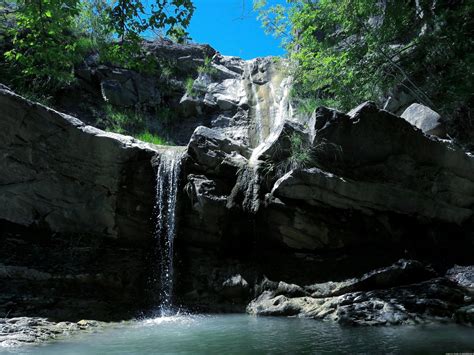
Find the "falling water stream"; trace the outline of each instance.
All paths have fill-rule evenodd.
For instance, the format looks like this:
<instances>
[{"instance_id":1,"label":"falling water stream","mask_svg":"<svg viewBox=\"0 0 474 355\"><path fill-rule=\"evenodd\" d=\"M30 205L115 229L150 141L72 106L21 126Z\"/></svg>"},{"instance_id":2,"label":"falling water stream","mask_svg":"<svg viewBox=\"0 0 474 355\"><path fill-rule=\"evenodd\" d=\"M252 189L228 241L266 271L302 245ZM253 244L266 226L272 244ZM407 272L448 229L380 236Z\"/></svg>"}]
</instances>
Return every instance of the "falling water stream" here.
<instances>
[{"instance_id":1,"label":"falling water stream","mask_svg":"<svg viewBox=\"0 0 474 355\"><path fill-rule=\"evenodd\" d=\"M255 83L252 73L252 65L255 65L259 62L248 62L247 67L249 84L251 88L249 102L252 102L254 107L251 111L251 117L255 127L254 148L248 164L254 166L262 152L272 143L277 139L285 121L291 119L293 114L290 99L291 77L287 76L279 68L266 83L260 85ZM261 100L266 104L262 110Z\"/></svg>"},{"instance_id":2,"label":"falling water stream","mask_svg":"<svg viewBox=\"0 0 474 355\"><path fill-rule=\"evenodd\" d=\"M262 109L260 103L260 99L257 88L256 84L254 83L254 79L252 73L252 68L250 62L248 62L247 65L249 80L251 88L252 98L254 101L254 107L253 116L254 120L257 139L258 144L260 144L264 141L263 120Z\"/></svg>"},{"instance_id":3,"label":"falling water stream","mask_svg":"<svg viewBox=\"0 0 474 355\"><path fill-rule=\"evenodd\" d=\"M161 316L173 313L173 292L174 270L173 264L174 246L174 240L176 232L176 211L177 193L181 161L181 151L174 149L169 149L160 156L160 161L157 173L156 186L156 225L155 234L157 250L157 256L159 259L159 264L157 270L158 275L154 275L154 285L159 287L159 313Z\"/></svg>"}]
</instances>

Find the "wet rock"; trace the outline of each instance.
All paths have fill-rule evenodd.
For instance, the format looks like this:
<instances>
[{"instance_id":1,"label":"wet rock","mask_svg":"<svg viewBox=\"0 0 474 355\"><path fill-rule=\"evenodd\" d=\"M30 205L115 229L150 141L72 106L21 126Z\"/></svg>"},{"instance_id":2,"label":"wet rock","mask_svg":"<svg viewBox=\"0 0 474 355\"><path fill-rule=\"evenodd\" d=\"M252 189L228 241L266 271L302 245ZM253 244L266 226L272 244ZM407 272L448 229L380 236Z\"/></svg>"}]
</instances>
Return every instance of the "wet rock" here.
<instances>
[{"instance_id":1,"label":"wet rock","mask_svg":"<svg viewBox=\"0 0 474 355\"><path fill-rule=\"evenodd\" d=\"M456 321L463 324L470 325L474 325L474 304L472 304L467 306L459 308L456 312L454 316Z\"/></svg>"},{"instance_id":2,"label":"wet rock","mask_svg":"<svg viewBox=\"0 0 474 355\"><path fill-rule=\"evenodd\" d=\"M324 283L306 286L305 289L310 292L312 297L327 297L340 295L351 292L373 290L393 287L425 281L433 278L437 276L434 270L427 267L421 263L415 260L404 260L402 259L387 267L382 268L366 273L362 277L336 282L331 281Z\"/></svg>"},{"instance_id":3,"label":"wet rock","mask_svg":"<svg viewBox=\"0 0 474 355\"><path fill-rule=\"evenodd\" d=\"M264 146L260 148L260 151L257 158L271 160L276 163L277 163L289 158L294 153L292 150L295 144L310 149L310 135L303 125L299 123L290 121L285 121L278 131L274 132L275 138L273 139L267 139Z\"/></svg>"},{"instance_id":4,"label":"wet rock","mask_svg":"<svg viewBox=\"0 0 474 355\"><path fill-rule=\"evenodd\" d=\"M299 295L289 292L278 292L274 290L265 290L247 306L247 312L251 314L269 316L296 316L335 321L342 324L357 325L383 325L414 324L436 320L443 320L447 321L455 319L460 322L467 323L471 321L472 306L466 306L467 290L444 278L436 278L431 270L424 268L419 262L402 260L392 266L371 272L358 279L353 279L340 282L332 282L304 287L306 291L313 292L311 296Z\"/></svg>"},{"instance_id":5,"label":"wet rock","mask_svg":"<svg viewBox=\"0 0 474 355\"><path fill-rule=\"evenodd\" d=\"M77 119L32 102L9 91L0 89L0 151L3 157L0 162L0 234L2 241L0 248L0 313L16 316L28 315L45 316L68 320L86 317L101 319L114 319L131 316L143 305L145 292L143 273L146 268L145 258L152 235L151 217L154 203L155 173L150 160L159 153L153 146L122 135L105 132L87 125Z\"/></svg>"},{"instance_id":6,"label":"wet rock","mask_svg":"<svg viewBox=\"0 0 474 355\"><path fill-rule=\"evenodd\" d=\"M464 266L455 265L455 266L449 269L446 273L446 277L452 281L455 282L464 287L470 288L474 290L474 265Z\"/></svg>"},{"instance_id":7,"label":"wet rock","mask_svg":"<svg viewBox=\"0 0 474 355\"><path fill-rule=\"evenodd\" d=\"M247 96L242 83L242 81L239 77L239 79L226 79L221 82L211 84L207 86L206 93L206 101L211 105L216 105L221 111L236 110L239 106L243 106L247 105Z\"/></svg>"},{"instance_id":8,"label":"wet rock","mask_svg":"<svg viewBox=\"0 0 474 355\"><path fill-rule=\"evenodd\" d=\"M45 318L17 317L19 318L6 318L0 319L0 348L13 348L21 346L37 344L45 342L86 330L97 330L104 326L104 323L93 321L81 321L77 323L69 322L52 322Z\"/></svg>"}]
</instances>

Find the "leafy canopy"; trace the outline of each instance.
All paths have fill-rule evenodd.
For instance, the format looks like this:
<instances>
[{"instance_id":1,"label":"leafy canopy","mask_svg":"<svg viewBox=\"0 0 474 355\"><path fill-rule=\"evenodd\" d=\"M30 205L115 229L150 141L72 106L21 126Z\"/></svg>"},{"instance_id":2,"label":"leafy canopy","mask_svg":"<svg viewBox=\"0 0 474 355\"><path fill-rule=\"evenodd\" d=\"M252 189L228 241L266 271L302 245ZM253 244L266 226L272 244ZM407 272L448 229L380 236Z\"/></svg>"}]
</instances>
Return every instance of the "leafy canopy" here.
<instances>
[{"instance_id":1,"label":"leafy canopy","mask_svg":"<svg viewBox=\"0 0 474 355\"><path fill-rule=\"evenodd\" d=\"M163 30L166 35L175 37L187 35L185 29L189 24L194 11L192 0L157 0L149 4L140 0L18 0L13 2L15 24L7 30L12 42L12 48L5 52L5 58L10 66L10 72L18 73L13 80L22 83L28 81L39 87L53 89L61 86L73 80L73 68L76 61L82 59L83 52L92 48L99 49L103 59L125 67L134 68L141 63L146 62L146 54L141 52L142 35L148 31Z\"/></svg>"},{"instance_id":2,"label":"leafy canopy","mask_svg":"<svg viewBox=\"0 0 474 355\"><path fill-rule=\"evenodd\" d=\"M388 96L393 88L402 88L418 101L440 110L446 109L453 100L465 100L472 94L473 40L472 33L474 2L461 0L445 1L423 0L416 1L402 0L287 0L285 5L271 5L265 0L255 0L254 5L267 32L281 38L295 64L295 96L303 101L310 98L315 102L328 99L339 108L348 109L364 100L380 101ZM467 79L460 83L461 78L467 75Z\"/></svg>"}]
</instances>

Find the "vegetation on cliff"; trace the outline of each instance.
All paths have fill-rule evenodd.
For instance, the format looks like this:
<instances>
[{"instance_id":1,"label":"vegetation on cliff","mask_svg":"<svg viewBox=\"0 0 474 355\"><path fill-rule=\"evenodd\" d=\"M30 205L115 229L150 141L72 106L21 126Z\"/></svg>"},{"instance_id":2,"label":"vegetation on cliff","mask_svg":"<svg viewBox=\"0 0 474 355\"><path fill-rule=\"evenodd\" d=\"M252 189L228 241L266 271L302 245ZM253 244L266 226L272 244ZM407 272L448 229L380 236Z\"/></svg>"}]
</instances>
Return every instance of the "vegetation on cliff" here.
<instances>
[{"instance_id":1,"label":"vegetation on cliff","mask_svg":"<svg viewBox=\"0 0 474 355\"><path fill-rule=\"evenodd\" d=\"M439 113L447 120L449 136L465 143L473 142L472 110L474 98L473 94L474 40L472 35L474 6L473 1L461 0L367 0L288 0L277 5L271 0L255 0L254 5L267 31L281 38L293 63L294 86L293 97L302 112L312 112L317 106L324 105L347 110L366 100L371 100L390 111L400 113L411 102L423 103ZM177 63L160 62L141 45L144 35L159 33L178 42L187 41L189 37L186 30L194 11L193 0L159 0L153 6L141 1L119 0L45 0L37 1L15 0L0 0L0 53L0 73L3 82L23 93L30 91L36 98L39 94L44 98L65 87L70 87L75 79L74 68L93 52L99 54L100 62L151 74L159 73L163 79L173 78ZM182 85L190 96L195 96L194 76L187 73ZM212 75L211 59L206 57L198 72Z\"/></svg>"},{"instance_id":2,"label":"vegetation on cliff","mask_svg":"<svg viewBox=\"0 0 474 355\"><path fill-rule=\"evenodd\" d=\"M365 100L373 100L396 110L398 103L393 101L407 96L434 109L444 115L456 119L456 110L463 111L464 122L458 122L458 130L453 134L461 134L468 128L472 129L471 115L474 89L474 58L473 54L474 40L472 34L474 5L472 1L455 0L451 1L345 0L341 1L323 0L288 0L286 5L272 5L272 1L256 0L254 4L267 31L282 38L290 57L294 61L295 97L301 100L303 110L311 111L321 103L347 110Z\"/></svg>"}]
</instances>

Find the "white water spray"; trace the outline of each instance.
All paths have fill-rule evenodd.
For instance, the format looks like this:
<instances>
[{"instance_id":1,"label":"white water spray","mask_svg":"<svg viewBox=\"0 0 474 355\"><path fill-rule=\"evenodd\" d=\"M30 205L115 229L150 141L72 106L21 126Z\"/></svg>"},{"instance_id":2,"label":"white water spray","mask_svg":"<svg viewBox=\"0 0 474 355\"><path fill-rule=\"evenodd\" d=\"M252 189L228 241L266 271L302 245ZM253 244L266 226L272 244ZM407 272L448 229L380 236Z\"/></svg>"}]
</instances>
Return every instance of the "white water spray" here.
<instances>
[{"instance_id":1,"label":"white water spray","mask_svg":"<svg viewBox=\"0 0 474 355\"><path fill-rule=\"evenodd\" d=\"M155 209L157 214L155 234L157 249L157 255L159 258L159 267L158 274L155 278L156 283L159 277L160 290L159 293L160 305L159 310L161 315L168 315L173 312L173 294L174 272L173 258L174 250L174 240L176 232L176 211L177 193L181 161L181 152L176 150L168 150L161 155L157 174L156 185L156 204Z\"/></svg>"}]
</instances>

